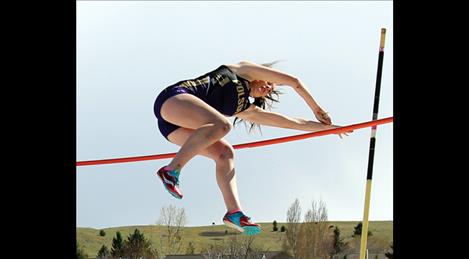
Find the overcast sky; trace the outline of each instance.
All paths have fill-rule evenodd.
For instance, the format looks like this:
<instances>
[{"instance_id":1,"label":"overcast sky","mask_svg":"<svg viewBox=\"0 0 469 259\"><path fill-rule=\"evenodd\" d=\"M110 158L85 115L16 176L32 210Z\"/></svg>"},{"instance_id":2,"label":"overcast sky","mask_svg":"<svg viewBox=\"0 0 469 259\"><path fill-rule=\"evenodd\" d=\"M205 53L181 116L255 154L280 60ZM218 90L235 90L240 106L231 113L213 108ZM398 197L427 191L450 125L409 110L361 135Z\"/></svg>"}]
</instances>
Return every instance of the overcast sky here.
<instances>
[{"instance_id":1,"label":"overcast sky","mask_svg":"<svg viewBox=\"0 0 469 259\"><path fill-rule=\"evenodd\" d=\"M153 113L154 99L163 88L180 80L194 78L219 66L246 60L263 63L281 59L276 68L299 77L308 87L316 100L330 115L334 124L348 125L372 120L372 114L381 27L387 30L379 112L379 118L393 117L393 14L391 1L318 1L230 2L122 1L77 1L77 161L158 154L178 151L178 147L168 142L159 133ZM286 211L297 197L304 211L311 207L311 201L322 199L327 205L329 220L362 220L371 128L357 130L344 139L331 135L258 148L236 150L235 161L241 203L245 211L256 222L286 221ZM186 210L189 226L220 224L226 211L221 194L216 184L214 162L204 157L196 157L188 163L181 173L182 200L177 200L166 192L154 171L168 163L169 159L106 165L77 167L77 227L100 228L119 226L156 224L162 207L172 204ZM369 220L393 220L393 124L378 126ZM288 87L280 87L284 94L273 110L289 116L316 120L312 112L298 95ZM235 144L305 133L301 131L264 127L262 133L249 134L241 123L225 137L230 143Z\"/></svg>"}]
</instances>

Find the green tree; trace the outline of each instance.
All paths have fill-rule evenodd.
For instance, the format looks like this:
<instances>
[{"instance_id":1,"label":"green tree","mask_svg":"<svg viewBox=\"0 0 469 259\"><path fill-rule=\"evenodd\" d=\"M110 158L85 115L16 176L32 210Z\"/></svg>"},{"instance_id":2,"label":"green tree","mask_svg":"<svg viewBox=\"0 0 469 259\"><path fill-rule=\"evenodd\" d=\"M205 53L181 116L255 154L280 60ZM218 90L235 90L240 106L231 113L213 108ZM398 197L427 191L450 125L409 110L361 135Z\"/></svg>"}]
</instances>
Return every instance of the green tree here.
<instances>
[{"instance_id":1,"label":"green tree","mask_svg":"<svg viewBox=\"0 0 469 259\"><path fill-rule=\"evenodd\" d=\"M99 235L103 237L106 235L105 231L104 230L100 230Z\"/></svg>"},{"instance_id":2,"label":"green tree","mask_svg":"<svg viewBox=\"0 0 469 259\"><path fill-rule=\"evenodd\" d=\"M356 225L358 226L355 226L354 231L352 236L354 237L357 236L361 236L362 232L362 222L360 222ZM368 236L371 236L372 234L372 232L370 231L368 231Z\"/></svg>"},{"instance_id":3,"label":"green tree","mask_svg":"<svg viewBox=\"0 0 469 259\"><path fill-rule=\"evenodd\" d=\"M274 233L276 231L278 231L277 223L275 219L273 222L273 229Z\"/></svg>"},{"instance_id":4,"label":"green tree","mask_svg":"<svg viewBox=\"0 0 469 259\"><path fill-rule=\"evenodd\" d=\"M333 232L334 236L333 237L333 244L332 255L338 254L342 251L345 246L345 244L340 236L340 230L336 225Z\"/></svg>"},{"instance_id":5,"label":"green tree","mask_svg":"<svg viewBox=\"0 0 469 259\"><path fill-rule=\"evenodd\" d=\"M115 257L119 257L123 255L122 253L123 245L123 240L120 232L118 230L116 233L116 237L113 238L112 243L111 251L111 255Z\"/></svg>"},{"instance_id":6,"label":"green tree","mask_svg":"<svg viewBox=\"0 0 469 259\"><path fill-rule=\"evenodd\" d=\"M134 233L130 234L125 242L124 242L122 250L124 256L133 259L144 258L148 259L152 258L156 258L156 253L153 249L150 241L145 238L143 233L141 233L138 229L134 229Z\"/></svg>"},{"instance_id":7,"label":"green tree","mask_svg":"<svg viewBox=\"0 0 469 259\"><path fill-rule=\"evenodd\" d=\"M83 246L82 248L77 240L76 245L76 258L79 259L88 259L88 255L85 252L83 248Z\"/></svg>"},{"instance_id":8,"label":"green tree","mask_svg":"<svg viewBox=\"0 0 469 259\"><path fill-rule=\"evenodd\" d=\"M286 231L286 227L282 225L280 229L281 232L285 232Z\"/></svg>"},{"instance_id":9,"label":"green tree","mask_svg":"<svg viewBox=\"0 0 469 259\"><path fill-rule=\"evenodd\" d=\"M97 258L103 258L101 259L108 258L112 255L111 254L107 247L103 244L99 251L98 250Z\"/></svg>"}]
</instances>

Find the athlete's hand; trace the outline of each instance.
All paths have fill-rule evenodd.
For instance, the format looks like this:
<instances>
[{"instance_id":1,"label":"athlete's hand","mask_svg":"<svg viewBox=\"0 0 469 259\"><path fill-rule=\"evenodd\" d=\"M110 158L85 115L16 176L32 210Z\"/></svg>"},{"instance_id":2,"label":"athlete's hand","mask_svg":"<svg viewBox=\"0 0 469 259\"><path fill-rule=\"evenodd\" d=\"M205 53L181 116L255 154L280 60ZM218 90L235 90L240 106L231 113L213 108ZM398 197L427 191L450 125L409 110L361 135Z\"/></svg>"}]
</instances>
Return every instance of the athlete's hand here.
<instances>
[{"instance_id":1,"label":"athlete's hand","mask_svg":"<svg viewBox=\"0 0 469 259\"><path fill-rule=\"evenodd\" d=\"M327 113L328 112L326 112L320 108L319 108L315 110L314 113L317 119L322 123L329 125L331 125L331 119Z\"/></svg>"},{"instance_id":2,"label":"athlete's hand","mask_svg":"<svg viewBox=\"0 0 469 259\"><path fill-rule=\"evenodd\" d=\"M348 136L348 133L352 133L353 131L354 130L349 130L349 131L338 133L334 133L337 135L342 139L343 138L342 135ZM334 125L331 125L332 128L339 128L343 126Z\"/></svg>"},{"instance_id":3,"label":"athlete's hand","mask_svg":"<svg viewBox=\"0 0 469 259\"><path fill-rule=\"evenodd\" d=\"M342 137L343 139L342 134L346 136L347 136L349 135L345 132L343 133L339 133L335 134L338 135L342 140ZM352 132L352 131L351 130L351 132ZM350 133L350 132L349 131L349 133Z\"/></svg>"}]
</instances>

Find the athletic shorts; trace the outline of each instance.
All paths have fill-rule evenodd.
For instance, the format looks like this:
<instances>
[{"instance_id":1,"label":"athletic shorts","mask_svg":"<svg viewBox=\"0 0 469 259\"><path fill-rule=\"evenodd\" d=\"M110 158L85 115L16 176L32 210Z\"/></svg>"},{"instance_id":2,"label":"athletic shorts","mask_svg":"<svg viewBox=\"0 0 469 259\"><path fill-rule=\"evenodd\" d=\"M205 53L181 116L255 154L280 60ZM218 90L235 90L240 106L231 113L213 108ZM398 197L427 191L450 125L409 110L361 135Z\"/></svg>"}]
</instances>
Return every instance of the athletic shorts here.
<instances>
[{"instance_id":1,"label":"athletic shorts","mask_svg":"<svg viewBox=\"0 0 469 259\"><path fill-rule=\"evenodd\" d=\"M164 102L171 97L179 94L188 93L192 93L186 88L182 87L175 85L177 86L170 86L165 89L159 94L154 103L154 113L156 117L158 122L158 126L159 130L164 137L169 141L168 136L172 132L180 127L180 126L168 122L162 118L161 113L161 108Z\"/></svg>"}]
</instances>

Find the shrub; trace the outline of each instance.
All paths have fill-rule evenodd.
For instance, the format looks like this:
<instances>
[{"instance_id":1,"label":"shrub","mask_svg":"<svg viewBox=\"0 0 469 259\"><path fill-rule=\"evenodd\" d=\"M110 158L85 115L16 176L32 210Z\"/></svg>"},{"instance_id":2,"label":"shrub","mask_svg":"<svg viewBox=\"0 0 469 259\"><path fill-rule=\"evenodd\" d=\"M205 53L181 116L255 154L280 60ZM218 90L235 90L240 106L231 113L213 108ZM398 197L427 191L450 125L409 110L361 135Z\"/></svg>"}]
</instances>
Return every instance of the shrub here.
<instances>
[{"instance_id":1,"label":"shrub","mask_svg":"<svg viewBox=\"0 0 469 259\"><path fill-rule=\"evenodd\" d=\"M357 236L361 236L362 232L362 221L361 223L360 221L354 229L353 235L352 235L353 237ZM368 236L372 236L372 232L370 231L368 231Z\"/></svg>"},{"instance_id":2,"label":"shrub","mask_svg":"<svg viewBox=\"0 0 469 259\"><path fill-rule=\"evenodd\" d=\"M285 226L281 226L281 227L280 231L283 232L287 231L286 230L286 227Z\"/></svg>"}]
</instances>

